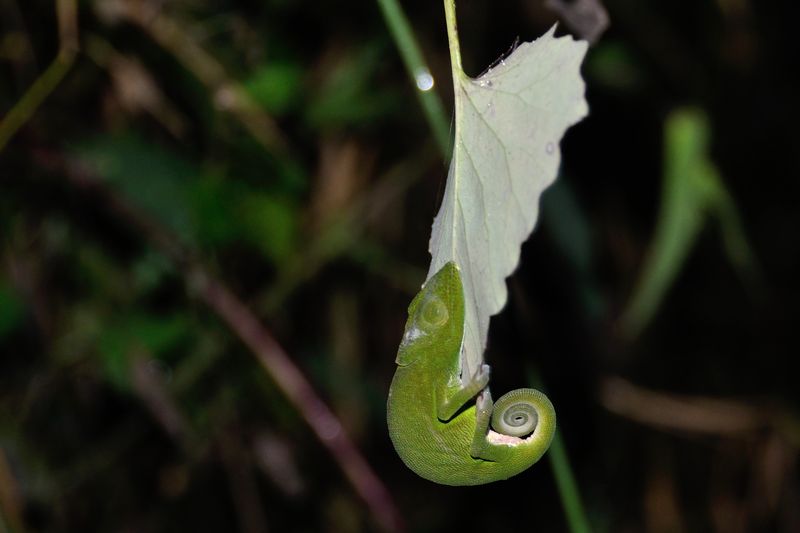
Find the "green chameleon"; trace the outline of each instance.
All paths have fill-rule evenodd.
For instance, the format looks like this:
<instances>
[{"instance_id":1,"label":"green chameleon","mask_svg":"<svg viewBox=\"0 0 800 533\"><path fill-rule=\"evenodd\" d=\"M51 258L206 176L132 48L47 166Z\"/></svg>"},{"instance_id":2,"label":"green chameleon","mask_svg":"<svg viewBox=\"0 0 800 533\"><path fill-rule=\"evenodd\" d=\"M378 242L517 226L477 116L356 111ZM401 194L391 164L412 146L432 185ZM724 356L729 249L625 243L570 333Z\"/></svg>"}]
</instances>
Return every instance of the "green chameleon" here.
<instances>
[{"instance_id":1,"label":"green chameleon","mask_svg":"<svg viewBox=\"0 0 800 533\"><path fill-rule=\"evenodd\" d=\"M478 485L508 478L525 470L539 460L548 448L555 432L556 418L553 406L545 395L535 389L519 389L508 393L493 404L488 387L490 368L484 364L469 381L463 384L460 375L460 362L465 323L463 286L458 266L451 261L429 279L409 306L409 316L396 360L398 367L390 387L387 408L389 433L397 453L408 467L423 478L446 485ZM477 395L475 406L466 404Z\"/></svg>"}]
</instances>

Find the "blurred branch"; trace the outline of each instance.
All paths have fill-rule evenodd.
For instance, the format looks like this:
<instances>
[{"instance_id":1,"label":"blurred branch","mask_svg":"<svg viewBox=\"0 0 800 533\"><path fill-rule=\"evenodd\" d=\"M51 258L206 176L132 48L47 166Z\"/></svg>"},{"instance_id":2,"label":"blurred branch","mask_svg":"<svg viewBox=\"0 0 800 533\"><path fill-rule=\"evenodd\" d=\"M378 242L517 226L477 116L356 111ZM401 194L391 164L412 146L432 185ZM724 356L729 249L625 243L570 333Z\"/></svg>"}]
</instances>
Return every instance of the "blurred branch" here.
<instances>
[{"instance_id":1,"label":"blurred branch","mask_svg":"<svg viewBox=\"0 0 800 533\"><path fill-rule=\"evenodd\" d=\"M13 473L5 452L0 446L0 531L10 530L11 532L20 533L24 532L22 517L23 504L18 485Z\"/></svg>"},{"instance_id":2,"label":"blurred branch","mask_svg":"<svg viewBox=\"0 0 800 533\"><path fill-rule=\"evenodd\" d=\"M134 353L131 369L131 381L135 391L155 420L174 441L185 450L191 451L189 444L191 442L189 425L185 417L167 389L160 369L152 363L157 362L145 352Z\"/></svg>"},{"instance_id":3,"label":"blurred branch","mask_svg":"<svg viewBox=\"0 0 800 533\"><path fill-rule=\"evenodd\" d=\"M611 412L646 425L664 429L725 436L739 436L753 433L771 426L777 426L795 445L800 445L798 426L792 422L790 417L732 400L724 400L698 396L684 396L653 391L636 385L617 377L609 377L602 382L600 393L600 403Z\"/></svg>"},{"instance_id":4,"label":"blurred branch","mask_svg":"<svg viewBox=\"0 0 800 533\"><path fill-rule=\"evenodd\" d=\"M136 25L144 31L156 42L169 52L211 92L214 103L220 109L231 113L260 144L268 151L285 154L290 152L289 146L283 134L275 122L250 96L244 88L227 74L223 65L203 49L178 21L174 20L161 11L159 3L133 0L108 0L97 5L98 13L109 21L120 18Z\"/></svg>"},{"instance_id":5,"label":"blurred branch","mask_svg":"<svg viewBox=\"0 0 800 533\"><path fill-rule=\"evenodd\" d=\"M143 237L183 269L185 282L190 292L208 306L239 338L250 350L260 364L305 420L319 440L330 452L358 494L364 501L381 529L388 531L402 530L401 519L389 492L344 431L340 422L331 410L319 397L313 387L282 348L261 324L249 308L221 281L216 278L171 235L155 222L131 206L82 167L56 153L40 153L38 158L41 164L64 174L72 186L100 197L110 212L140 232Z\"/></svg>"},{"instance_id":6,"label":"blurred branch","mask_svg":"<svg viewBox=\"0 0 800 533\"><path fill-rule=\"evenodd\" d=\"M219 454L225 469L239 524L239 531L246 533L264 533L268 532L267 520L261 505L261 501L250 455L243 445L241 436L236 427L223 431L218 445Z\"/></svg>"},{"instance_id":7,"label":"blurred branch","mask_svg":"<svg viewBox=\"0 0 800 533\"><path fill-rule=\"evenodd\" d=\"M254 437L251 446L256 465L268 479L272 481L289 499L296 500L307 491L306 483L297 466L295 455L290 445L283 437L263 428Z\"/></svg>"},{"instance_id":8,"label":"blurred branch","mask_svg":"<svg viewBox=\"0 0 800 533\"><path fill-rule=\"evenodd\" d=\"M74 52L78 51L79 47L78 36L79 38L78 27L78 8L76 0L56 0L56 7L59 35L60 50L65 50Z\"/></svg>"},{"instance_id":9,"label":"blurred branch","mask_svg":"<svg viewBox=\"0 0 800 533\"><path fill-rule=\"evenodd\" d=\"M123 109L133 114L144 111L157 121L176 138L181 138L186 129L186 122L179 112L168 100L155 79L145 67L136 59L120 53L112 47L110 43L96 35L89 34L84 37L86 55L99 66L106 69L112 81L116 96Z\"/></svg>"},{"instance_id":10,"label":"blurred branch","mask_svg":"<svg viewBox=\"0 0 800 533\"><path fill-rule=\"evenodd\" d=\"M446 160L450 151L450 139L449 122L440 98L434 90L435 82L430 70L424 60L420 48L412 31L409 22L397 0L377 0L387 25L391 33L412 83L415 88L415 92L436 140L440 151Z\"/></svg>"},{"instance_id":11,"label":"blurred branch","mask_svg":"<svg viewBox=\"0 0 800 533\"><path fill-rule=\"evenodd\" d=\"M313 430L322 444L328 448L359 494L369 506L374 516L384 529L393 531L399 529L399 517L387 489L372 470L343 429L340 422L324 402L319 398L311 385L279 345L261 325L252 313L229 289L198 265L193 265L187 276L188 284L199 296L232 330L248 347Z\"/></svg>"},{"instance_id":12,"label":"blurred branch","mask_svg":"<svg viewBox=\"0 0 800 533\"><path fill-rule=\"evenodd\" d=\"M666 450L657 449L650 452L652 454L647 462L642 498L643 521L647 532L660 533L687 531L686 522L686 513L683 507L677 484L677 467L674 463L673 454ZM728 533L733 533L731 529L719 530Z\"/></svg>"},{"instance_id":13,"label":"blurred branch","mask_svg":"<svg viewBox=\"0 0 800 533\"><path fill-rule=\"evenodd\" d=\"M55 58L45 71L34 82L28 90L11 109L0 122L0 151L2 151L10 140L23 125L28 122L44 101L58 86L72 66L77 55L78 49L78 31L77 8L76 0L57 0L56 7L59 30L59 50Z\"/></svg>"}]
</instances>

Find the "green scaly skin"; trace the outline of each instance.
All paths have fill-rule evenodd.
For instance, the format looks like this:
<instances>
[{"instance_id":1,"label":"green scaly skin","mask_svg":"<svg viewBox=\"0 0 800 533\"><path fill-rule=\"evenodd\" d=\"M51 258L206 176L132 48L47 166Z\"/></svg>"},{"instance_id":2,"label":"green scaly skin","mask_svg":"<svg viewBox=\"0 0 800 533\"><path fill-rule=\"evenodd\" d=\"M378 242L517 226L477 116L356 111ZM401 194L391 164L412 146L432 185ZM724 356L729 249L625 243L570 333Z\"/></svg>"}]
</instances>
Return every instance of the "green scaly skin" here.
<instances>
[{"instance_id":1,"label":"green scaly skin","mask_svg":"<svg viewBox=\"0 0 800 533\"><path fill-rule=\"evenodd\" d=\"M429 280L409 306L409 316L396 361L398 366L390 388L387 409L389 433L397 453L408 467L423 478L445 485L478 485L509 478L527 469L541 458L548 448L555 432L556 418L552 404L545 395L535 389L518 389L507 394L493 404L488 387L490 368L485 364L465 386L460 377L460 361L464 331L464 294L459 268L451 261ZM467 406L468 401L477 396L476 404ZM489 429L489 421L496 431Z\"/></svg>"}]
</instances>

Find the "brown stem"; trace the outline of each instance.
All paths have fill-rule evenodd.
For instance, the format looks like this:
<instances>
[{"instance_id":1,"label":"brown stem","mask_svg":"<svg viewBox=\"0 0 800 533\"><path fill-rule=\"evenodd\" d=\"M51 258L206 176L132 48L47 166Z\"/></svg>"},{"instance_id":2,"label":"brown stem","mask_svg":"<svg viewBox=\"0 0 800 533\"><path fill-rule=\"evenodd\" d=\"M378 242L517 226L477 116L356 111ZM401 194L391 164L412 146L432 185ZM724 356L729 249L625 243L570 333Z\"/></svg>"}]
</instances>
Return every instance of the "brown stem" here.
<instances>
[{"instance_id":1,"label":"brown stem","mask_svg":"<svg viewBox=\"0 0 800 533\"><path fill-rule=\"evenodd\" d=\"M3 526L3 520L5 516L6 525L13 531L24 532L24 527L22 518L23 502L19 487L12 471L11 466L2 447L0 447L0 530L4 529Z\"/></svg>"},{"instance_id":2,"label":"brown stem","mask_svg":"<svg viewBox=\"0 0 800 533\"><path fill-rule=\"evenodd\" d=\"M400 529L399 516L388 491L352 442L335 415L317 395L310 383L302 374L283 349L261 325L253 314L226 286L196 265L187 277L192 287L199 290L199 296L237 335L248 347L313 430L322 444L328 448L356 490L369 507L384 529L394 531Z\"/></svg>"}]
</instances>

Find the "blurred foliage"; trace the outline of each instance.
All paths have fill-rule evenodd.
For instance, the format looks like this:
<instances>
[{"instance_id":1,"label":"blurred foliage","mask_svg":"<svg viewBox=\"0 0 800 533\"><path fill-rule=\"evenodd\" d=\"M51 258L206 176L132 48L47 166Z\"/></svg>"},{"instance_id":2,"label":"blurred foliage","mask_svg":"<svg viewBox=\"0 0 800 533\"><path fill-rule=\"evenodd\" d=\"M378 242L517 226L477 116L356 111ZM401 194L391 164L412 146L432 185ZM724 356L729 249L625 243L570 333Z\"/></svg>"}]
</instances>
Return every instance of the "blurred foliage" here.
<instances>
[{"instance_id":1,"label":"blurred foliage","mask_svg":"<svg viewBox=\"0 0 800 533\"><path fill-rule=\"evenodd\" d=\"M687 109L672 112L667 118L665 125L665 160L664 181L659 218L653 243L641 275L640 282L622 318L623 325L628 335L635 336L652 319L660 304L664 294L677 277L689 251L710 215L714 215L720 222L725 249L733 266L741 270L743 279L752 278L755 259L742 229L739 214L708 153L710 134L706 117L700 111Z\"/></svg>"},{"instance_id":2,"label":"blurred foliage","mask_svg":"<svg viewBox=\"0 0 800 533\"><path fill-rule=\"evenodd\" d=\"M297 210L290 195L273 192L265 192L260 188L236 181L226 180L158 147L132 137L93 139L72 149L75 158L105 180L133 205L189 245L207 248L229 245L239 240L245 242L263 254L265 260L280 264L295 248L297 236Z\"/></svg>"},{"instance_id":3,"label":"blurred foliage","mask_svg":"<svg viewBox=\"0 0 800 533\"><path fill-rule=\"evenodd\" d=\"M276 116L283 116L292 111L301 100L302 80L303 71L299 65L289 62L274 62L274 63L262 65L255 70L244 83L245 87L257 102L269 113Z\"/></svg>"},{"instance_id":4,"label":"blurred foliage","mask_svg":"<svg viewBox=\"0 0 800 533\"><path fill-rule=\"evenodd\" d=\"M23 304L17 296L12 288L6 286L0 285L0 339L15 329L22 319L24 311Z\"/></svg>"},{"instance_id":5,"label":"blurred foliage","mask_svg":"<svg viewBox=\"0 0 800 533\"><path fill-rule=\"evenodd\" d=\"M336 4L269 1L84 0L77 3L80 51L35 99L29 90L70 38L50 0L0 1L0 121L17 105L37 104L0 154L0 531L372 531L378 525L334 460L242 342L202 299L197 264L224 281L257 315L334 411L394 500L411 531L530 530L532 501L537 530L564 531L567 527L550 467L546 462L507 482L466 490L435 486L413 476L396 457L386 434L384 404L408 303L424 277L430 228L447 172L377 3ZM524 384L528 362L535 361L558 412L561 433L593 531L799 531L799 401L792 363L796 353L800 209L797 82L787 75L794 61L794 20L777 3L724 0L676 3L607 1L612 26L589 52L585 67L591 116L566 136L561 180L543 196L541 228L525 246L507 309L493 321L488 355L496 395ZM557 21L542 2L458 2L467 72L477 73L505 53L516 35L530 41ZM403 3L448 109L452 94L441 4L416 0Z\"/></svg>"}]
</instances>

